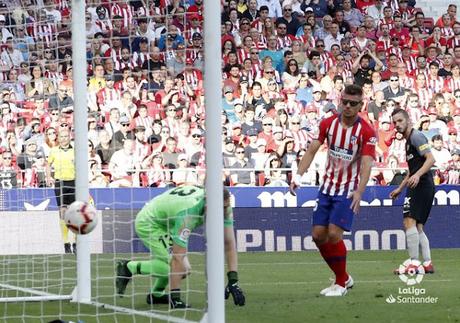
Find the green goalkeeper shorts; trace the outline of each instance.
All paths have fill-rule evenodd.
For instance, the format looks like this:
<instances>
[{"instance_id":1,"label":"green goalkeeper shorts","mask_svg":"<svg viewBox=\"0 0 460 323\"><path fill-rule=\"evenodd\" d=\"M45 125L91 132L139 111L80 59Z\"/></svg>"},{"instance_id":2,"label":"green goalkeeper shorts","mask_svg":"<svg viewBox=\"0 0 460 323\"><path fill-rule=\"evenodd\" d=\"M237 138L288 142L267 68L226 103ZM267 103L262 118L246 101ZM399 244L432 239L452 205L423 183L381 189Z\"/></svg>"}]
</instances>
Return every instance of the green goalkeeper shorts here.
<instances>
[{"instance_id":1,"label":"green goalkeeper shorts","mask_svg":"<svg viewBox=\"0 0 460 323\"><path fill-rule=\"evenodd\" d=\"M169 263L170 259L170 249L172 246L172 240L170 236L165 229L150 221L138 216L135 222L135 230L138 236L146 247L149 249L153 257L157 259L160 259L168 263Z\"/></svg>"}]
</instances>

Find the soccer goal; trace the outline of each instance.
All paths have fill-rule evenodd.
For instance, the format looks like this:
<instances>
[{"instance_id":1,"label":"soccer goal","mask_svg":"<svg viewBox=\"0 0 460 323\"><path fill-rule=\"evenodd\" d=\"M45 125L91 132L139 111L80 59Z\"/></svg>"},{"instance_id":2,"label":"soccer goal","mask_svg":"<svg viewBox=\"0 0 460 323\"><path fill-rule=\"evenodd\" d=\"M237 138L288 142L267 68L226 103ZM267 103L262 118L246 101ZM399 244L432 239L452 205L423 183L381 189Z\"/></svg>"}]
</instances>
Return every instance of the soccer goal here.
<instances>
[{"instance_id":1,"label":"soccer goal","mask_svg":"<svg viewBox=\"0 0 460 323\"><path fill-rule=\"evenodd\" d=\"M109 188L88 190L88 106L94 103L87 87L87 49L89 28L95 25L99 28L138 28L127 25L112 26L108 16L119 16L131 19L130 15L145 15L142 20L152 24L165 23L165 34L169 33L168 15L160 17L154 1L142 1L145 5L127 13L129 1L114 1L111 9L90 2L87 8L84 0L62 1L44 1L32 2L22 7L10 7L11 17L23 17L23 21L9 26L14 33L25 30L26 35L19 39L23 50L30 51L26 68L41 64L48 80L55 81L57 90L64 79L62 70L56 70L56 61L65 62L68 74L74 76L66 81L67 91L73 91L73 104L66 106L67 111L73 107L72 130L76 177L75 181L76 199L83 201L93 200L98 211L99 225L88 235L73 235L64 228L53 187L27 189L17 184L0 188L0 310L2 322L48 322L54 320L93 322L225 322L224 292L223 219L221 168L221 144L220 109L211 109L206 114L206 156L207 162L206 181L208 200L208 210L214 210L213 216L208 218L205 230L193 234L193 247L188 254L192 267L191 275L182 284L183 299L193 307L178 311L170 309L168 305L146 304L146 296L156 277L146 277L132 281L123 297L117 295L115 285L117 261L127 259L153 259L133 231L136 212L158 192L134 188L116 189ZM213 59L204 59L204 75L205 103L211 105L221 101L220 44L220 4L215 1L205 1L203 32L206 36L203 56ZM52 93L46 92L47 81L33 84L38 95L32 94L33 107L51 111L50 107L42 106L42 101L48 102ZM93 53L92 61L101 60L102 50L111 49L113 40L109 39L97 55ZM71 25L71 57L61 48L68 47L65 35L69 35ZM39 182L45 168L36 168L33 175ZM30 175L27 170L20 175L22 182ZM187 24L187 14L183 13L181 19ZM26 123L35 112L30 110ZM56 119L60 127L67 123ZM43 143L34 142L39 149ZM95 18L98 24L90 23ZM63 110L58 106L61 117ZM24 94L27 99L31 92ZM54 118L50 112L51 123Z\"/></svg>"}]
</instances>

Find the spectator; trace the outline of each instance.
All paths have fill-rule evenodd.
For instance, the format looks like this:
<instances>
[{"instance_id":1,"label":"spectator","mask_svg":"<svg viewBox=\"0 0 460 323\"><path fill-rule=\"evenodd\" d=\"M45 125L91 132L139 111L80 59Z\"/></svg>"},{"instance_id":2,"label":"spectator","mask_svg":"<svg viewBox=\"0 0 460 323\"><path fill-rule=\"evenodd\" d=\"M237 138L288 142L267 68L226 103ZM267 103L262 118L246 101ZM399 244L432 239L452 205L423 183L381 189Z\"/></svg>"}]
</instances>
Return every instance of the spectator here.
<instances>
[{"instance_id":1,"label":"spectator","mask_svg":"<svg viewBox=\"0 0 460 323\"><path fill-rule=\"evenodd\" d=\"M134 141L131 139L126 139L123 143L122 148L114 152L110 159L108 169L111 175L111 180L110 187L114 188L119 187L130 187L139 185L138 172L140 165L135 163L137 158L134 154Z\"/></svg>"},{"instance_id":2,"label":"spectator","mask_svg":"<svg viewBox=\"0 0 460 323\"><path fill-rule=\"evenodd\" d=\"M21 153L17 158L17 164L19 168L23 170L31 168L34 160L33 160L36 155L38 151L38 148L37 143L35 138L30 138L25 144L25 146L24 153Z\"/></svg>"},{"instance_id":3,"label":"spectator","mask_svg":"<svg viewBox=\"0 0 460 323\"><path fill-rule=\"evenodd\" d=\"M26 88L25 92L27 97L31 98L35 96L43 96L47 97L54 94L55 90L52 83L49 79L44 76L42 68L38 65L33 65L29 68L32 69L30 73L32 77L30 81L26 83Z\"/></svg>"},{"instance_id":4,"label":"spectator","mask_svg":"<svg viewBox=\"0 0 460 323\"><path fill-rule=\"evenodd\" d=\"M147 169L147 186L154 187L164 187L170 182L169 173L164 165L163 160L163 155L159 152L154 152L142 162L142 169Z\"/></svg>"},{"instance_id":5,"label":"spectator","mask_svg":"<svg viewBox=\"0 0 460 323\"><path fill-rule=\"evenodd\" d=\"M449 163L452 159L450 152L445 148L443 146L444 143L441 135L436 135L431 138L433 150L432 148L433 157L435 158L435 167L439 168L440 171L443 172L448 168Z\"/></svg>"},{"instance_id":6,"label":"spectator","mask_svg":"<svg viewBox=\"0 0 460 323\"><path fill-rule=\"evenodd\" d=\"M67 112L72 112L73 110L73 105L74 103L72 98L69 94L68 88L63 85L59 85L57 93L51 95L49 99L49 108L52 109L58 109L62 112L66 113Z\"/></svg>"},{"instance_id":7,"label":"spectator","mask_svg":"<svg viewBox=\"0 0 460 323\"><path fill-rule=\"evenodd\" d=\"M268 155L266 151L267 143L265 139L261 138L260 138L256 140L257 151L252 153L251 156L251 160L254 165L254 168L258 171L264 170L266 161L267 161ZM258 184L263 185L263 182Z\"/></svg>"},{"instance_id":8,"label":"spectator","mask_svg":"<svg viewBox=\"0 0 460 323\"><path fill-rule=\"evenodd\" d=\"M358 9L354 8L352 8L351 1L352 0L343 0L343 7L344 19L346 22L350 24L351 28L356 28L362 24L364 19L363 15L362 14Z\"/></svg>"},{"instance_id":9,"label":"spectator","mask_svg":"<svg viewBox=\"0 0 460 323\"><path fill-rule=\"evenodd\" d=\"M6 41L6 46L3 50L1 54L1 59L2 61L9 69L18 68L20 65L24 60L24 58L22 54L19 50L15 48L13 41L13 37L8 37Z\"/></svg>"},{"instance_id":10,"label":"spectator","mask_svg":"<svg viewBox=\"0 0 460 323\"><path fill-rule=\"evenodd\" d=\"M252 169L247 171L241 170L237 170L231 171L231 181L234 186L254 186L256 182L255 179L255 174L253 170L254 166L250 160L245 156L245 148L241 145L237 145L235 151L235 158L234 163L229 167L236 169Z\"/></svg>"},{"instance_id":11,"label":"spectator","mask_svg":"<svg viewBox=\"0 0 460 323\"><path fill-rule=\"evenodd\" d=\"M4 150L1 157L3 162L0 165L0 189L8 189L20 187L22 184L22 176L21 171L13 162L13 155L10 150Z\"/></svg>"},{"instance_id":12,"label":"spectator","mask_svg":"<svg viewBox=\"0 0 460 323\"><path fill-rule=\"evenodd\" d=\"M107 166L109 163L113 155L117 149L117 147L114 140L112 140L107 130L103 129L99 131L99 143L97 147L96 145L96 152L99 156L103 167Z\"/></svg>"},{"instance_id":13,"label":"spectator","mask_svg":"<svg viewBox=\"0 0 460 323\"><path fill-rule=\"evenodd\" d=\"M176 163L177 167L172 174L172 180L177 186L182 185L199 185L198 176L197 172L189 167L188 162L187 156L184 154L178 154Z\"/></svg>"},{"instance_id":14,"label":"spectator","mask_svg":"<svg viewBox=\"0 0 460 323\"><path fill-rule=\"evenodd\" d=\"M456 185L460 184L460 148L456 148L452 150L451 154L452 158L448 165L446 169L446 176L447 178L446 183L452 185Z\"/></svg>"},{"instance_id":15,"label":"spectator","mask_svg":"<svg viewBox=\"0 0 460 323\"><path fill-rule=\"evenodd\" d=\"M402 103L405 98L405 89L401 87L399 81L399 77L397 76L391 76L389 79L389 86L385 89L384 90L384 96L385 100L392 99L400 103Z\"/></svg>"},{"instance_id":16,"label":"spectator","mask_svg":"<svg viewBox=\"0 0 460 323\"><path fill-rule=\"evenodd\" d=\"M285 72L283 72L282 79L285 88L287 89L289 88L294 89L298 83L300 78L300 72L298 64L296 60L294 59L290 59L287 64L287 67Z\"/></svg>"},{"instance_id":17,"label":"spectator","mask_svg":"<svg viewBox=\"0 0 460 323\"><path fill-rule=\"evenodd\" d=\"M130 126L130 121L128 117L126 116L122 116L119 121L120 125L120 129L113 134L113 138L112 138L114 141L116 146L122 148L123 144L126 139L133 139L132 133L129 128Z\"/></svg>"},{"instance_id":18,"label":"spectator","mask_svg":"<svg viewBox=\"0 0 460 323\"><path fill-rule=\"evenodd\" d=\"M267 169L265 173L265 186L284 187L288 186L287 179L287 175L285 171L278 170L282 167L282 162L276 153L268 158L266 166Z\"/></svg>"}]
</instances>

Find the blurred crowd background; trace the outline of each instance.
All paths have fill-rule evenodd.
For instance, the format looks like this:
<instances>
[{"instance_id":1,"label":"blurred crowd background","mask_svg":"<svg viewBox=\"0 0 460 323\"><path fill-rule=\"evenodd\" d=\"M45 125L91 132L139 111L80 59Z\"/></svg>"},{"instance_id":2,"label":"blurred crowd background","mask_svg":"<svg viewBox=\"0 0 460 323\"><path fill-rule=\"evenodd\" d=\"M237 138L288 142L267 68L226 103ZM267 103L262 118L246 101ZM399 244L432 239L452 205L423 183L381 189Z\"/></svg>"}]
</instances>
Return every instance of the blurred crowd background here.
<instances>
[{"instance_id":1,"label":"blurred crowd background","mask_svg":"<svg viewBox=\"0 0 460 323\"><path fill-rule=\"evenodd\" d=\"M399 183L405 175L405 139L394 131L390 116L396 106L407 110L415 127L424 133L430 142L436 161L435 179L437 184L458 184L460 168L460 23L455 2L445 5L445 12L436 17L426 17L423 9L412 0L222 0L221 44L215 44L222 47L222 100L206 108L222 110L223 180L229 185L287 186L300 159L317 134L319 122L324 118L340 112L341 92L345 85L353 83L363 87L365 104L359 116L374 126L378 134L377 157L369 185L385 185ZM204 180L205 117L203 79L203 46L206 36L203 32L203 0L149 0L131 1L88 0L86 13L87 57L88 88L89 180L91 187L122 187L179 185L184 183L199 184ZM64 153L72 148L73 107L71 26L71 0L22 0L18 1L0 1L0 188L53 186L57 151ZM325 146L314 161L312 168L302 179L304 185L318 185L326 159Z\"/></svg>"}]
</instances>

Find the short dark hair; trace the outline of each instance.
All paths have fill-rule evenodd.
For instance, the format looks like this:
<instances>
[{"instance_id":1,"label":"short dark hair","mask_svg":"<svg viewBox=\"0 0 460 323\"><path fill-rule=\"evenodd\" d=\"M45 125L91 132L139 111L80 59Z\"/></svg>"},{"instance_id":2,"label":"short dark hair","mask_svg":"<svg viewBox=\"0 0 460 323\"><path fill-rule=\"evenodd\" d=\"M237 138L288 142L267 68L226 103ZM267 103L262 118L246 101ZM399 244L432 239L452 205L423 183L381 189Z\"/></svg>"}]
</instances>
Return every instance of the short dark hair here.
<instances>
[{"instance_id":1,"label":"short dark hair","mask_svg":"<svg viewBox=\"0 0 460 323\"><path fill-rule=\"evenodd\" d=\"M429 65L429 67L436 66L434 67L440 68L439 62L438 64L436 61L432 61Z\"/></svg>"},{"instance_id":2,"label":"short dark hair","mask_svg":"<svg viewBox=\"0 0 460 323\"><path fill-rule=\"evenodd\" d=\"M431 139L432 142L433 140L433 142L437 140L441 140L441 141L443 140L442 135L436 134L438 135L434 135Z\"/></svg>"},{"instance_id":3,"label":"short dark hair","mask_svg":"<svg viewBox=\"0 0 460 323\"><path fill-rule=\"evenodd\" d=\"M269 11L269 10L268 6L264 5L259 8L259 12L262 11Z\"/></svg>"},{"instance_id":4,"label":"short dark hair","mask_svg":"<svg viewBox=\"0 0 460 323\"><path fill-rule=\"evenodd\" d=\"M409 119L409 116L406 110L399 108L397 108L392 112L391 117L393 117L397 114L399 114L399 113L403 115L405 119Z\"/></svg>"},{"instance_id":5,"label":"short dark hair","mask_svg":"<svg viewBox=\"0 0 460 323\"><path fill-rule=\"evenodd\" d=\"M315 57L321 57L320 53L317 51L314 50L310 52L309 57L308 55L309 60L313 59Z\"/></svg>"},{"instance_id":6,"label":"short dark hair","mask_svg":"<svg viewBox=\"0 0 460 323\"><path fill-rule=\"evenodd\" d=\"M355 95L362 96L363 94L362 87L359 86L355 84L350 84L346 86L344 90L344 93L350 95Z\"/></svg>"},{"instance_id":7,"label":"short dark hair","mask_svg":"<svg viewBox=\"0 0 460 323\"><path fill-rule=\"evenodd\" d=\"M343 77L340 75L336 75L335 77L334 75L333 82L333 83L337 83L335 82L340 80L343 81L344 81Z\"/></svg>"}]
</instances>

